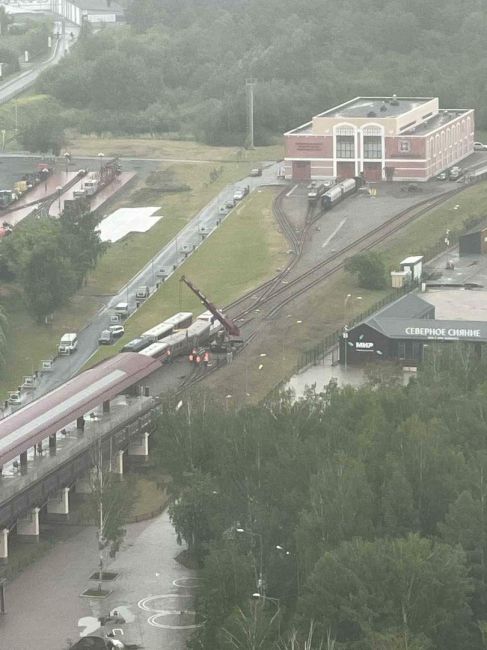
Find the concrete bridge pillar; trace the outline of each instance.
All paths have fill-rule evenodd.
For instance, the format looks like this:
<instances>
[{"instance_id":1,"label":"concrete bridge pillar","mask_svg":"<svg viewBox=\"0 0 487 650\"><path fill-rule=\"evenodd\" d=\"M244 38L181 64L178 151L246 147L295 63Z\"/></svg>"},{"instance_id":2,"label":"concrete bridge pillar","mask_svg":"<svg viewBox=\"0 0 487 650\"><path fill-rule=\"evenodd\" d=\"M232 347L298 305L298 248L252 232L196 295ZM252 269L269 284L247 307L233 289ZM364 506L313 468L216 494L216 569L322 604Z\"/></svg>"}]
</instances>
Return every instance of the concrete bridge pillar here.
<instances>
[{"instance_id":1,"label":"concrete bridge pillar","mask_svg":"<svg viewBox=\"0 0 487 650\"><path fill-rule=\"evenodd\" d=\"M49 436L49 452L52 454L54 454L56 450L56 446L57 442L56 438L56 434L54 434Z\"/></svg>"},{"instance_id":2,"label":"concrete bridge pillar","mask_svg":"<svg viewBox=\"0 0 487 650\"><path fill-rule=\"evenodd\" d=\"M21 471L23 471L27 469L27 451L20 453L20 465Z\"/></svg>"},{"instance_id":3,"label":"concrete bridge pillar","mask_svg":"<svg viewBox=\"0 0 487 650\"><path fill-rule=\"evenodd\" d=\"M149 447L148 442L150 433L145 432L140 435L135 437L129 442L128 451L128 455L137 459L145 461L148 459L149 453Z\"/></svg>"},{"instance_id":4,"label":"concrete bridge pillar","mask_svg":"<svg viewBox=\"0 0 487 650\"><path fill-rule=\"evenodd\" d=\"M17 536L22 540L37 542L39 538L39 508L35 507L24 517L17 520Z\"/></svg>"},{"instance_id":5,"label":"concrete bridge pillar","mask_svg":"<svg viewBox=\"0 0 487 650\"><path fill-rule=\"evenodd\" d=\"M67 519L69 515L69 487L65 487L52 497L48 499L47 507L47 511L48 515L52 515L56 518Z\"/></svg>"},{"instance_id":6,"label":"concrete bridge pillar","mask_svg":"<svg viewBox=\"0 0 487 650\"><path fill-rule=\"evenodd\" d=\"M8 560L8 541L9 529L0 529L0 564L5 564Z\"/></svg>"},{"instance_id":7,"label":"concrete bridge pillar","mask_svg":"<svg viewBox=\"0 0 487 650\"><path fill-rule=\"evenodd\" d=\"M80 417L78 417L76 423L78 433L84 433L85 423L84 415Z\"/></svg>"},{"instance_id":8,"label":"concrete bridge pillar","mask_svg":"<svg viewBox=\"0 0 487 650\"><path fill-rule=\"evenodd\" d=\"M108 414L110 411L110 400L107 400L103 402L103 414Z\"/></svg>"},{"instance_id":9,"label":"concrete bridge pillar","mask_svg":"<svg viewBox=\"0 0 487 650\"><path fill-rule=\"evenodd\" d=\"M114 462L112 466L113 468L113 473L119 475L119 476L123 476L124 472L124 465L123 460L125 451L124 450L120 450L115 454L114 461Z\"/></svg>"}]
</instances>

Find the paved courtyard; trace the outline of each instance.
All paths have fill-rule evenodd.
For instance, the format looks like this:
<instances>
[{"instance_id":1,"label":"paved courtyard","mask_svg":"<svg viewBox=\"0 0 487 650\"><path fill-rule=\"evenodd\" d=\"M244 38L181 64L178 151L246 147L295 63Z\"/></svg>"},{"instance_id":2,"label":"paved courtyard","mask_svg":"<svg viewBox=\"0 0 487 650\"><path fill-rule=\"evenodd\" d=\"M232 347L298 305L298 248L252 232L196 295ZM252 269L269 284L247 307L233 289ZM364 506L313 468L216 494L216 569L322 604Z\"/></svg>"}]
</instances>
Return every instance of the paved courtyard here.
<instances>
[{"instance_id":1,"label":"paved courtyard","mask_svg":"<svg viewBox=\"0 0 487 650\"><path fill-rule=\"evenodd\" d=\"M105 600L81 598L80 594L88 587L97 587L97 583L88 581L89 575L97 569L98 557L95 528L86 528L74 536L58 543L49 554L31 566L7 587L6 600L7 612L0 620L0 649L5 650L27 650L32 647L48 650L65 650L67 639L75 640L82 635L100 633L99 617L117 610L128 623L120 627L120 639L142 646L146 650L184 650L186 637L194 626L191 608L191 594L197 581L193 573L178 563L175 558L181 550L176 541L176 535L166 512L151 521L128 525L126 538L120 553L106 570L119 572L119 577L111 583L105 583L112 592Z\"/></svg>"}]
</instances>

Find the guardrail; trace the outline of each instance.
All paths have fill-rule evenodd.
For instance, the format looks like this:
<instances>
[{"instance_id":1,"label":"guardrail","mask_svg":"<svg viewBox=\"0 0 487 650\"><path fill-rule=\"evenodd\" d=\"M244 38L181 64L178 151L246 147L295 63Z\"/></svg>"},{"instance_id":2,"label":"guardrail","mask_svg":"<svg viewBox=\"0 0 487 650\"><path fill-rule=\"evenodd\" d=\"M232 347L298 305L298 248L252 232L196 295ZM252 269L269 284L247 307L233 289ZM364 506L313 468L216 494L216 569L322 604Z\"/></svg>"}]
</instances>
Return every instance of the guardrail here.
<instances>
[{"instance_id":1,"label":"guardrail","mask_svg":"<svg viewBox=\"0 0 487 650\"><path fill-rule=\"evenodd\" d=\"M7 527L12 525L20 515L31 507L43 505L49 497L63 487L71 484L93 465L92 449L101 442L103 454L125 447L133 436L152 427L152 422L160 407L159 399L139 397L134 400L129 409L122 408L119 413L113 413L98 421L87 420L84 433L51 456L47 450L45 456L37 459L39 466L14 477L3 476L0 482L0 527Z\"/></svg>"}]
</instances>

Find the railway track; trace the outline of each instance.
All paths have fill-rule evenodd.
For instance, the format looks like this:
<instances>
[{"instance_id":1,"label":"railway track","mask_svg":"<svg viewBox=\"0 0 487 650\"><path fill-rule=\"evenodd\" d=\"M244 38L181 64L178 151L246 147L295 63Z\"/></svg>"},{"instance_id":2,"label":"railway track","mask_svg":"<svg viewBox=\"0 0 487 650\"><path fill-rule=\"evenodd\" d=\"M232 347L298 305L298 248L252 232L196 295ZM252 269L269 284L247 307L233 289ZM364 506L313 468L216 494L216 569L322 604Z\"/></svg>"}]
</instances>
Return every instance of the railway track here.
<instances>
[{"instance_id":1,"label":"railway track","mask_svg":"<svg viewBox=\"0 0 487 650\"><path fill-rule=\"evenodd\" d=\"M378 245L417 219L462 191L464 186L445 193L436 199L428 198L398 213L379 226L360 237L283 285L282 280L294 267L302 256L304 243L310 227L317 217L312 215L298 237L281 206L286 192L279 193L274 205L274 215L295 252L293 258L286 267L275 276L231 303L225 308L226 312L242 305L249 300L253 302L232 316L233 320L243 320L242 326L249 325L255 320L245 341L238 351L240 353L256 338L259 323L273 320L285 305L331 276L343 269L345 261L348 257ZM200 374L192 377L179 388L184 390L199 382L217 370L219 366L213 366ZM267 305L269 309L261 312L260 308ZM244 318L254 311L250 318Z\"/></svg>"},{"instance_id":2,"label":"railway track","mask_svg":"<svg viewBox=\"0 0 487 650\"><path fill-rule=\"evenodd\" d=\"M276 305L271 306L270 311L265 315L265 319L271 319L277 314L279 310L292 300L343 268L345 259L381 243L404 227L463 190L465 188L456 188L434 200L428 198L412 207L406 209L395 215L379 226L365 234L326 258L284 285L282 283L271 292L269 291L259 299L258 307L261 307L282 295L283 299ZM250 312L251 308L238 317L244 316Z\"/></svg>"},{"instance_id":3,"label":"railway track","mask_svg":"<svg viewBox=\"0 0 487 650\"><path fill-rule=\"evenodd\" d=\"M288 190L287 186L276 198L273 204L273 212L276 220L291 247L289 253L292 257L286 266L270 279L264 282L257 287L247 292L232 302L225 306L225 312L240 306L241 310L237 318L242 318L245 314L254 309L268 296L272 294L286 276L298 262L302 254L303 246L309 229L310 223L306 223L301 231L298 233L287 217L282 205L284 199ZM243 306L248 300L252 303L246 310Z\"/></svg>"}]
</instances>

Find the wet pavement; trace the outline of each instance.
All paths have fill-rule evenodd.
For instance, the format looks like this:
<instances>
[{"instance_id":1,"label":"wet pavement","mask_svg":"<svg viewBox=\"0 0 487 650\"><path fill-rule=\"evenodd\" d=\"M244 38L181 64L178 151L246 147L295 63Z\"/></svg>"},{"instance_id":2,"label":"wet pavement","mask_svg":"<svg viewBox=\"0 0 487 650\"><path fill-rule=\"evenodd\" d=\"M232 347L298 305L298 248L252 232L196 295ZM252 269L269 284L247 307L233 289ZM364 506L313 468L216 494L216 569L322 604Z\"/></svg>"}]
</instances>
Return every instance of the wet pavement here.
<instances>
[{"instance_id":1,"label":"wet pavement","mask_svg":"<svg viewBox=\"0 0 487 650\"><path fill-rule=\"evenodd\" d=\"M52 650L64 650L67 639L75 640L89 634L103 635L115 628L115 634L122 640L139 645L146 650L184 650L186 638L194 627L191 593L197 583L194 573L177 562L175 558L181 550L166 512L153 520L127 526L127 533L122 549L116 559L104 569L120 573L116 581L104 583L104 588L112 592L106 599L92 599L79 596L88 587L97 588L97 582L88 579L98 566L98 554L95 528L87 528L72 537L59 542L49 554L28 568L13 582L6 587L6 615L0 618L0 649L5 650L28 650L35 639L35 647ZM116 609L126 621L126 625L110 625L100 628L98 617L107 615Z\"/></svg>"},{"instance_id":2,"label":"wet pavement","mask_svg":"<svg viewBox=\"0 0 487 650\"><path fill-rule=\"evenodd\" d=\"M302 397L307 389L315 386L317 392L321 391L332 381L342 388L347 385L357 388L366 384L368 380L363 367L346 365L347 367L338 363L338 351L336 348L318 364L304 369L292 377L285 388L294 390L297 398ZM411 377L415 375L414 370L403 369L403 382L406 385Z\"/></svg>"},{"instance_id":3,"label":"wet pavement","mask_svg":"<svg viewBox=\"0 0 487 650\"><path fill-rule=\"evenodd\" d=\"M63 187L76 177L77 172L69 171L67 172L58 170L46 179L46 181L40 183L34 188L28 192L14 204L12 206L13 211L4 214L0 211L0 216L6 221L13 226L17 225L21 221L37 209L38 205L42 203L46 197L55 193L58 187ZM39 202L35 205L26 205L34 202Z\"/></svg>"},{"instance_id":4,"label":"wet pavement","mask_svg":"<svg viewBox=\"0 0 487 650\"><path fill-rule=\"evenodd\" d=\"M126 185L136 176L136 172L132 171L127 171L120 174L113 179L112 182L95 194L90 200L90 210L95 211L110 200ZM49 210L49 216L58 217L63 212L65 200L74 200L74 192L81 189L87 177L83 177L81 180L65 192L61 194L58 201L52 203Z\"/></svg>"}]
</instances>

